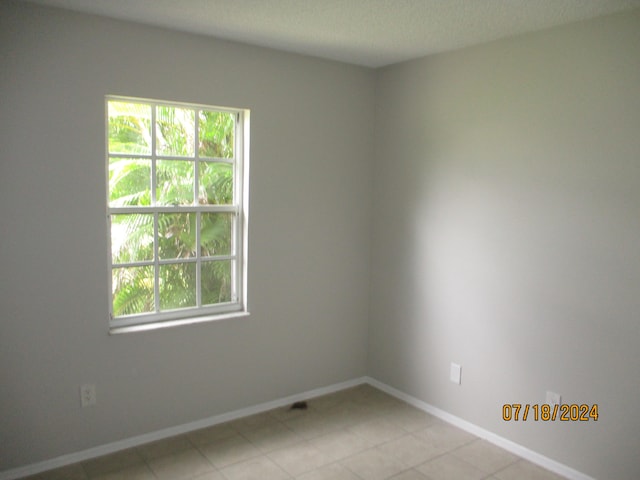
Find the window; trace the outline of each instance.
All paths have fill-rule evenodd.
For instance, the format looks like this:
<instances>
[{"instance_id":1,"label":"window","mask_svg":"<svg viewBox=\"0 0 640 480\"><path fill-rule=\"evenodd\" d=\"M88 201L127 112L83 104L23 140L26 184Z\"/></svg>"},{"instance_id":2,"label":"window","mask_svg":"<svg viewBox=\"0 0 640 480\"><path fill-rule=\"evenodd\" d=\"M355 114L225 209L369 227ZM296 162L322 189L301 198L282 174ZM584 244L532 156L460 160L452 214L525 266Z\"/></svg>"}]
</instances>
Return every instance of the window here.
<instances>
[{"instance_id":1,"label":"window","mask_svg":"<svg viewBox=\"0 0 640 480\"><path fill-rule=\"evenodd\" d=\"M246 274L247 194L248 112L244 110L116 97L106 98L107 117L108 215L109 223L111 315L110 324L112 332L151 328L221 318L246 313Z\"/></svg>"}]
</instances>

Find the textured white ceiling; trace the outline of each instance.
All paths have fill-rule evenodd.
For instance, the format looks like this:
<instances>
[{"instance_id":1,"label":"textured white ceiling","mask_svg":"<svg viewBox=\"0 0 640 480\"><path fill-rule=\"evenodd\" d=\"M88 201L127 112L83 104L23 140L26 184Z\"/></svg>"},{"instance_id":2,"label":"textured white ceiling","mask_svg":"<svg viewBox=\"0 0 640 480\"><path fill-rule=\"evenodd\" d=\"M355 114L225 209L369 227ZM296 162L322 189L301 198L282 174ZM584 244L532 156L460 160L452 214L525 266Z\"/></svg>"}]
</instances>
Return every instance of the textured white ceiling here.
<instances>
[{"instance_id":1,"label":"textured white ceiling","mask_svg":"<svg viewBox=\"0 0 640 480\"><path fill-rule=\"evenodd\" d=\"M417 57L485 42L504 37L634 8L640 8L640 0L30 0L38 3L202 34L262 46L372 67L378 67Z\"/></svg>"}]
</instances>

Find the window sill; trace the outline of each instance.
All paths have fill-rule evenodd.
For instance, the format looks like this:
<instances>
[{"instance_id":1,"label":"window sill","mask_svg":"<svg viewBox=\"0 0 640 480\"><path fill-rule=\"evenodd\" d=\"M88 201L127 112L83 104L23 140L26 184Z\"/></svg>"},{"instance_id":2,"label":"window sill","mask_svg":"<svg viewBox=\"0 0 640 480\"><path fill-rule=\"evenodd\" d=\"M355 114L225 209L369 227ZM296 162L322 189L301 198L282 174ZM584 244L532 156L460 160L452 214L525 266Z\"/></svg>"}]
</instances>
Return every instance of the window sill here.
<instances>
[{"instance_id":1,"label":"window sill","mask_svg":"<svg viewBox=\"0 0 640 480\"><path fill-rule=\"evenodd\" d=\"M224 320L235 318L249 317L251 312L245 311L240 311L211 315L206 315L181 319L147 323L136 325L114 327L110 327L109 334L113 335L146 331L196 324L200 323Z\"/></svg>"}]
</instances>

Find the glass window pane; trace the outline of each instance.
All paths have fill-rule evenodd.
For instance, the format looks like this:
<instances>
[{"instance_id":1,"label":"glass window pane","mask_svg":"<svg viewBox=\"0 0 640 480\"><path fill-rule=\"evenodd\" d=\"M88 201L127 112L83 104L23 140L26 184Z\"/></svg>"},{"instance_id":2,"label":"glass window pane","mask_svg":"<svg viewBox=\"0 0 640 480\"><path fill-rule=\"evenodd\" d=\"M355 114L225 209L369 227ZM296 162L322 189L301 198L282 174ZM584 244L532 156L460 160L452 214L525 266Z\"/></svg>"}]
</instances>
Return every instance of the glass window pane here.
<instances>
[{"instance_id":1,"label":"glass window pane","mask_svg":"<svg viewBox=\"0 0 640 480\"><path fill-rule=\"evenodd\" d=\"M151 161L146 159L109 158L109 205L113 207L128 206L151 205Z\"/></svg>"},{"instance_id":2,"label":"glass window pane","mask_svg":"<svg viewBox=\"0 0 640 480\"><path fill-rule=\"evenodd\" d=\"M230 213L201 213L201 231L200 235L201 251L201 256L230 255L232 252L232 228L235 215Z\"/></svg>"},{"instance_id":3,"label":"glass window pane","mask_svg":"<svg viewBox=\"0 0 640 480\"><path fill-rule=\"evenodd\" d=\"M196 263L178 263L180 264L161 265L159 268L160 310L168 310L180 308L192 307L196 305Z\"/></svg>"},{"instance_id":4,"label":"glass window pane","mask_svg":"<svg viewBox=\"0 0 640 480\"><path fill-rule=\"evenodd\" d=\"M234 158L234 152L235 114L231 113L202 110L199 113L199 154L202 157L219 158Z\"/></svg>"},{"instance_id":5,"label":"glass window pane","mask_svg":"<svg viewBox=\"0 0 640 480\"><path fill-rule=\"evenodd\" d=\"M112 101L108 101L108 145L109 153L126 153L147 154L151 154L151 106L142 104L125 102Z\"/></svg>"},{"instance_id":6,"label":"glass window pane","mask_svg":"<svg viewBox=\"0 0 640 480\"><path fill-rule=\"evenodd\" d=\"M188 213L168 214L160 213L158 216L158 244L159 258L163 259L184 258L195 257L196 251L196 213Z\"/></svg>"},{"instance_id":7,"label":"glass window pane","mask_svg":"<svg viewBox=\"0 0 640 480\"><path fill-rule=\"evenodd\" d=\"M112 272L113 314L117 316L154 312L154 272L152 266L138 267L114 268Z\"/></svg>"},{"instance_id":8,"label":"glass window pane","mask_svg":"<svg viewBox=\"0 0 640 480\"><path fill-rule=\"evenodd\" d=\"M111 241L112 263L117 264L153 260L154 253L153 250L153 214L113 214L111 217Z\"/></svg>"},{"instance_id":9,"label":"glass window pane","mask_svg":"<svg viewBox=\"0 0 640 480\"><path fill-rule=\"evenodd\" d=\"M156 203L160 205L192 205L194 201L194 168L195 162L189 161L179 161L162 160L157 162L156 167Z\"/></svg>"},{"instance_id":10,"label":"glass window pane","mask_svg":"<svg viewBox=\"0 0 640 480\"><path fill-rule=\"evenodd\" d=\"M186 156L193 157L195 150L195 110L165 106L158 106L156 113L156 152L158 155L177 156Z\"/></svg>"},{"instance_id":11,"label":"glass window pane","mask_svg":"<svg viewBox=\"0 0 640 480\"><path fill-rule=\"evenodd\" d=\"M233 176L233 165L224 163L199 161L199 204L211 204L228 205L233 203L233 189L234 185Z\"/></svg>"},{"instance_id":12,"label":"glass window pane","mask_svg":"<svg viewBox=\"0 0 640 480\"><path fill-rule=\"evenodd\" d=\"M232 261L227 260L223 261L215 261L203 262L201 268L201 286L202 290L201 295L203 305L209 305L231 301L233 288L231 278L231 273Z\"/></svg>"}]
</instances>

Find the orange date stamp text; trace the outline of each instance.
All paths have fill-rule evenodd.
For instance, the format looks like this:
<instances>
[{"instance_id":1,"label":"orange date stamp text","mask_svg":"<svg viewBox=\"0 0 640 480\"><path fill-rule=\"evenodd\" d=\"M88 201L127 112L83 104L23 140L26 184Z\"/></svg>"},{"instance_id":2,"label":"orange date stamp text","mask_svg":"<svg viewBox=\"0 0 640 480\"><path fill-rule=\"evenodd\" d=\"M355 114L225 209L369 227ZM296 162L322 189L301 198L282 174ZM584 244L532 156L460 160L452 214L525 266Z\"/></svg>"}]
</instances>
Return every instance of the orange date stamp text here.
<instances>
[{"instance_id":1,"label":"orange date stamp text","mask_svg":"<svg viewBox=\"0 0 640 480\"><path fill-rule=\"evenodd\" d=\"M526 421L530 420L547 422L548 421L597 421L599 416L598 409L598 404L557 404L553 405L547 404L515 404L504 404L502 408L502 417L504 421Z\"/></svg>"}]
</instances>

